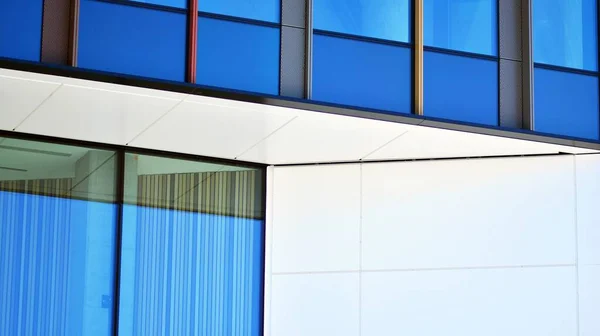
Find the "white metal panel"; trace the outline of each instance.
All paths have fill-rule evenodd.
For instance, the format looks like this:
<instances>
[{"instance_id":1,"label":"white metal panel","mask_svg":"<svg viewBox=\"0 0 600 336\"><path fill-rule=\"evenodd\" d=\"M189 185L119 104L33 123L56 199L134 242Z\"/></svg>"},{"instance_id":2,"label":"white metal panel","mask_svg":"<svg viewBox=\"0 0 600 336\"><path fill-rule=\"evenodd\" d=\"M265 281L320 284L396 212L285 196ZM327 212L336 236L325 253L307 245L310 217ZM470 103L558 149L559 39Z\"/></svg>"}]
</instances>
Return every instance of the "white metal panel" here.
<instances>
[{"instance_id":1,"label":"white metal panel","mask_svg":"<svg viewBox=\"0 0 600 336\"><path fill-rule=\"evenodd\" d=\"M286 167L275 168L273 199L273 254L272 267L274 273L290 272L338 271L359 270L360 188L360 167L357 163L351 165L341 165Z\"/></svg>"},{"instance_id":2,"label":"white metal panel","mask_svg":"<svg viewBox=\"0 0 600 336\"><path fill-rule=\"evenodd\" d=\"M577 173L577 211L579 259L580 264L593 264L600 265L600 162L600 155L586 155L584 156L578 156L576 160Z\"/></svg>"},{"instance_id":3,"label":"white metal panel","mask_svg":"<svg viewBox=\"0 0 600 336\"><path fill-rule=\"evenodd\" d=\"M407 131L411 126L394 123L304 111L300 111L299 116L290 123L242 155L240 159L274 164L326 162L357 161Z\"/></svg>"},{"instance_id":4,"label":"white metal panel","mask_svg":"<svg viewBox=\"0 0 600 336\"><path fill-rule=\"evenodd\" d=\"M547 268L529 268L391 272L368 272L362 274L361 297L362 336L410 335L417 336L457 335L464 336L576 336L577 331L576 300L576 267L551 267Z\"/></svg>"},{"instance_id":5,"label":"white metal panel","mask_svg":"<svg viewBox=\"0 0 600 336\"><path fill-rule=\"evenodd\" d=\"M273 275L271 327L271 336L359 336L359 278L358 273L331 273L327 274Z\"/></svg>"},{"instance_id":6,"label":"white metal panel","mask_svg":"<svg viewBox=\"0 0 600 336\"><path fill-rule=\"evenodd\" d=\"M574 215L575 207L574 195L573 158L569 156L556 157L462 160L373 164L363 164L363 182L362 269L402 269L497 266L574 264L576 247Z\"/></svg>"},{"instance_id":7,"label":"white metal panel","mask_svg":"<svg viewBox=\"0 0 600 336\"><path fill-rule=\"evenodd\" d=\"M18 127L16 131L83 140L125 145L138 134L177 104L179 100L137 94L133 94L81 86L63 85L23 123Z\"/></svg>"},{"instance_id":8,"label":"white metal panel","mask_svg":"<svg viewBox=\"0 0 600 336\"><path fill-rule=\"evenodd\" d=\"M413 127L410 131L363 159L368 160L388 160L396 158L412 159L429 158L465 157L535 154L557 153L561 150L560 146L500 137L474 134L456 131L437 129L426 127Z\"/></svg>"},{"instance_id":9,"label":"white metal panel","mask_svg":"<svg viewBox=\"0 0 600 336\"><path fill-rule=\"evenodd\" d=\"M47 81L8 76L12 73L4 75L0 74L0 129L11 130L15 128L46 99L60 86L60 83L52 81Z\"/></svg>"},{"instance_id":10,"label":"white metal panel","mask_svg":"<svg viewBox=\"0 0 600 336\"><path fill-rule=\"evenodd\" d=\"M154 148L171 151L234 159L249 148L263 139L293 118L293 115L285 115L281 113L267 112L260 110L241 109L227 106L205 104L193 101L185 101L164 117L154 124L129 144L137 147Z\"/></svg>"},{"instance_id":11,"label":"white metal panel","mask_svg":"<svg viewBox=\"0 0 600 336\"><path fill-rule=\"evenodd\" d=\"M580 332L579 336L596 336L600 335L600 265L596 265L594 266L580 266L579 271L579 300Z\"/></svg>"}]
</instances>

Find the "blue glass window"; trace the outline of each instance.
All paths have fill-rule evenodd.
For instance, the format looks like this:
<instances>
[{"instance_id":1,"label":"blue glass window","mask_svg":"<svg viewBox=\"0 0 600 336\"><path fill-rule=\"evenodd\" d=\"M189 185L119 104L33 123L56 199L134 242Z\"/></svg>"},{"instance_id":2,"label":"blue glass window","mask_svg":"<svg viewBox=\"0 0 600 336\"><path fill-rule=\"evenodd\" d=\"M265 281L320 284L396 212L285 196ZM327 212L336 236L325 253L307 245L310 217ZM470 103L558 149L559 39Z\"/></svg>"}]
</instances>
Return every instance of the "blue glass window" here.
<instances>
[{"instance_id":1,"label":"blue glass window","mask_svg":"<svg viewBox=\"0 0 600 336\"><path fill-rule=\"evenodd\" d=\"M342 33L404 42L410 42L411 9L409 0L315 0L313 9L314 15L314 28L316 29Z\"/></svg>"},{"instance_id":2,"label":"blue glass window","mask_svg":"<svg viewBox=\"0 0 600 336\"><path fill-rule=\"evenodd\" d=\"M139 155L126 154L126 187L123 221L119 323L120 335L238 335L259 336L262 324L263 248L263 210L260 200L261 173L256 170Z\"/></svg>"},{"instance_id":3,"label":"blue glass window","mask_svg":"<svg viewBox=\"0 0 600 336\"><path fill-rule=\"evenodd\" d=\"M491 55L497 55L497 0L424 0L424 45L460 51Z\"/></svg>"},{"instance_id":4,"label":"blue glass window","mask_svg":"<svg viewBox=\"0 0 600 336\"><path fill-rule=\"evenodd\" d=\"M270 22L279 23L280 21L280 0L201 0L199 3L199 11L204 12L239 17Z\"/></svg>"},{"instance_id":5,"label":"blue glass window","mask_svg":"<svg viewBox=\"0 0 600 336\"><path fill-rule=\"evenodd\" d=\"M588 139L599 140L599 126L598 79L593 76L536 68L534 72L535 76L534 95L535 101L535 130L541 132Z\"/></svg>"},{"instance_id":6,"label":"blue glass window","mask_svg":"<svg viewBox=\"0 0 600 336\"><path fill-rule=\"evenodd\" d=\"M197 84L277 95L279 91L279 77L280 33L278 28L212 19L200 17L198 24L198 39Z\"/></svg>"},{"instance_id":7,"label":"blue glass window","mask_svg":"<svg viewBox=\"0 0 600 336\"><path fill-rule=\"evenodd\" d=\"M81 335L108 336L112 334L115 234L117 207L115 200L115 152L11 139L3 139L0 160L4 169L0 169L0 296L0 335Z\"/></svg>"},{"instance_id":8,"label":"blue glass window","mask_svg":"<svg viewBox=\"0 0 600 336\"><path fill-rule=\"evenodd\" d=\"M534 48L533 53L535 62L580 69L597 70L597 41L596 0L533 0L533 36Z\"/></svg>"},{"instance_id":9,"label":"blue glass window","mask_svg":"<svg viewBox=\"0 0 600 336\"><path fill-rule=\"evenodd\" d=\"M0 57L5 57L33 61L39 61L41 49L42 15L43 0L0 0Z\"/></svg>"},{"instance_id":10,"label":"blue glass window","mask_svg":"<svg viewBox=\"0 0 600 336\"><path fill-rule=\"evenodd\" d=\"M498 82L497 61L451 55L433 52L424 52L424 115L433 117L466 122L490 125L498 125Z\"/></svg>"},{"instance_id":11,"label":"blue glass window","mask_svg":"<svg viewBox=\"0 0 600 336\"><path fill-rule=\"evenodd\" d=\"M409 48L320 35L314 35L313 82L313 99L319 101L405 113L411 113L411 52Z\"/></svg>"},{"instance_id":12,"label":"blue glass window","mask_svg":"<svg viewBox=\"0 0 600 336\"><path fill-rule=\"evenodd\" d=\"M184 9L187 8L187 0L128 0L131 1L159 5L173 7L180 8Z\"/></svg>"},{"instance_id":13,"label":"blue glass window","mask_svg":"<svg viewBox=\"0 0 600 336\"><path fill-rule=\"evenodd\" d=\"M78 65L83 68L177 81L184 81L185 77L186 45L186 14L130 6L90 0L81 0L78 57Z\"/></svg>"}]
</instances>

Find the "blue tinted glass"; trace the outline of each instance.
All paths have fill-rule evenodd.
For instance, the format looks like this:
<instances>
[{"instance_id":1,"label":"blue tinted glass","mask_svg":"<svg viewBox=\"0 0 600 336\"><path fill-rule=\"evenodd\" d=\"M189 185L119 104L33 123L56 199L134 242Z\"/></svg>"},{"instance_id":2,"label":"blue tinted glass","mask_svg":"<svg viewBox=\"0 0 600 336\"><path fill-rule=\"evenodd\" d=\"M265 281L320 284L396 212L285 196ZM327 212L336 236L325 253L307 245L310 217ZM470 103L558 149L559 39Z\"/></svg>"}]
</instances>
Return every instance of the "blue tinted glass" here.
<instances>
[{"instance_id":1,"label":"blue tinted glass","mask_svg":"<svg viewBox=\"0 0 600 336\"><path fill-rule=\"evenodd\" d=\"M197 83L204 85L278 95L279 87L279 46L280 36L279 29L268 27L204 18L200 18L198 24L198 42Z\"/></svg>"},{"instance_id":2,"label":"blue tinted glass","mask_svg":"<svg viewBox=\"0 0 600 336\"><path fill-rule=\"evenodd\" d=\"M0 150L0 161L5 169L0 169L0 335L55 335L110 336L112 332L115 236L117 206L114 202L115 196L115 153L111 152L68 146L3 138L2 143L4 148Z\"/></svg>"},{"instance_id":3,"label":"blue tinted glass","mask_svg":"<svg viewBox=\"0 0 600 336\"><path fill-rule=\"evenodd\" d=\"M314 35L313 78L313 100L406 113L411 113L411 49L400 47L319 35Z\"/></svg>"},{"instance_id":4,"label":"blue tinted glass","mask_svg":"<svg viewBox=\"0 0 600 336\"><path fill-rule=\"evenodd\" d=\"M172 7L183 8L187 8L187 0L129 0L132 1L144 3L160 5Z\"/></svg>"},{"instance_id":5,"label":"blue tinted glass","mask_svg":"<svg viewBox=\"0 0 600 336\"><path fill-rule=\"evenodd\" d=\"M429 46L488 55L497 55L497 0L424 0L424 45Z\"/></svg>"},{"instance_id":6,"label":"blue tinted glass","mask_svg":"<svg viewBox=\"0 0 600 336\"><path fill-rule=\"evenodd\" d=\"M42 0L0 0L0 57L6 57L34 61L40 61L42 22Z\"/></svg>"},{"instance_id":7,"label":"blue tinted glass","mask_svg":"<svg viewBox=\"0 0 600 336\"><path fill-rule=\"evenodd\" d=\"M262 212L256 198L260 193L260 172L253 170L238 171L233 167L128 154L126 160L125 206L123 212L122 251L120 288L119 335L161 336L180 335L233 335L260 336L262 322L263 248L263 234L264 222L256 216Z\"/></svg>"},{"instance_id":8,"label":"blue tinted glass","mask_svg":"<svg viewBox=\"0 0 600 336\"><path fill-rule=\"evenodd\" d=\"M201 0L199 3L199 11L205 12L240 17L271 22L280 22L280 0Z\"/></svg>"},{"instance_id":9,"label":"blue tinted glass","mask_svg":"<svg viewBox=\"0 0 600 336\"><path fill-rule=\"evenodd\" d=\"M314 21L314 28L317 29L356 35L405 42L410 42L410 4L409 0L315 0L313 5Z\"/></svg>"},{"instance_id":10,"label":"blue tinted glass","mask_svg":"<svg viewBox=\"0 0 600 336\"><path fill-rule=\"evenodd\" d=\"M540 132L598 140L599 138L599 127L598 78L590 76L536 68L534 72L535 78L534 95L535 121L535 130Z\"/></svg>"},{"instance_id":11,"label":"blue tinted glass","mask_svg":"<svg viewBox=\"0 0 600 336\"><path fill-rule=\"evenodd\" d=\"M184 81L185 75L186 45L186 14L149 9L97 1L81 0L78 57L78 65L83 68L142 76L169 80Z\"/></svg>"},{"instance_id":12,"label":"blue tinted glass","mask_svg":"<svg viewBox=\"0 0 600 336\"><path fill-rule=\"evenodd\" d=\"M533 0L533 32L534 48L533 53L535 62L580 69L596 70L597 66L596 9L596 0Z\"/></svg>"},{"instance_id":13,"label":"blue tinted glass","mask_svg":"<svg viewBox=\"0 0 600 336\"><path fill-rule=\"evenodd\" d=\"M494 61L430 52L424 52L424 115L428 116L466 122L491 125L498 125L498 64Z\"/></svg>"}]
</instances>

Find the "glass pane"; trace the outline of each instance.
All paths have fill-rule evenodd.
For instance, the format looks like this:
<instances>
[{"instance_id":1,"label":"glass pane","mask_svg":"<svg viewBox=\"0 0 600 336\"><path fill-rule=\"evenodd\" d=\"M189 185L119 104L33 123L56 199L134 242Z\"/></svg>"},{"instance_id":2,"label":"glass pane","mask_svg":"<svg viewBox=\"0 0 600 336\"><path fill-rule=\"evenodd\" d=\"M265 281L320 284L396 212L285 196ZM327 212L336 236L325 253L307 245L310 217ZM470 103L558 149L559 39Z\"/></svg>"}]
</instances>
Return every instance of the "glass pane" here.
<instances>
[{"instance_id":1,"label":"glass pane","mask_svg":"<svg viewBox=\"0 0 600 336\"><path fill-rule=\"evenodd\" d=\"M132 154L126 154L125 201L123 219L119 325L119 335L259 335L262 311L264 206L262 202L263 184L261 171L247 168Z\"/></svg>"},{"instance_id":2,"label":"glass pane","mask_svg":"<svg viewBox=\"0 0 600 336\"><path fill-rule=\"evenodd\" d=\"M534 94L535 102L535 131L589 139L599 140L599 126L598 79L592 76L535 68L534 72L535 78Z\"/></svg>"},{"instance_id":3,"label":"glass pane","mask_svg":"<svg viewBox=\"0 0 600 336\"><path fill-rule=\"evenodd\" d=\"M533 31L534 49L533 53L535 62L580 69L597 70L597 41L596 0L533 0Z\"/></svg>"},{"instance_id":4,"label":"glass pane","mask_svg":"<svg viewBox=\"0 0 600 336\"><path fill-rule=\"evenodd\" d=\"M317 29L369 37L391 40L403 42L408 42L411 40L410 35L410 4L409 0L315 0L313 5L314 21L314 28Z\"/></svg>"},{"instance_id":5,"label":"glass pane","mask_svg":"<svg viewBox=\"0 0 600 336\"><path fill-rule=\"evenodd\" d=\"M128 0L131 1L152 4L167 6L172 7L183 8L187 8L187 0Z\"/></svg>"},{"instance_id":6,"label":"glass pane","mask_svg":"<svg viewBox=\"0 0 600 336\"><path fill-rule=\"evenodd\" d=\"M100 1L81 1L78 52L78 67L176 81L184 81L185 77L186 49L186 14L130 6Z\"/></svg>"},{"instance_id":7,"label":"glass pane","mask_svg":"<svg viewBox=\"0 0 600 336\"><path fill-rule=\"evenodd\" d=\"M424 52L424 112L425 116L489 125L498 125L498 63L494 61L430 52Z\"/></svg>"},{"instance_id":8,"label":"glass pane","mask_svg":"<svg viewBox=\"0 0 600 336\"><path fill-rule=\"evenodd\" d=\"M233 16L263 21L279 23L280 21L280 0L201 0L199 3L199 11L204 12Z\"/></svg>"},{"instance_id":9,"label":"glass pane","mask_svg":"<svg viewBox=\"0 0 600 336\"><path fill-rule=\"evenodd\" d=\"M280 29L275 28L206 18L200 18L198 24L198 45L197 80L198 84L277 95L279 91Z\"/></svg>"},{"instance_id":10,"label":"glass pane","mask_svg":"<svg viewBox=\"0 0 600 336\"><path fill-rule=\"evenodd\" d=\"M13 1L0 0L0 57L5 57L33 61L39 61L41 48L42 20L43 4L43 0L11 0Z\"/></svg>"},{"instance_id":11,"label":"glass pane","mask_svg":"<svg viewBox=\"0 0 600 336\"><path fill-rule=\"evenodd\" d=\"M411 52L409 48L400 47L315 34L314 38L313 81L313 100L405 113L411 113Z\"/></svg>"},{"instance_id":12,"label":"glass pane","mask_svg":"<svg viewBox=\"0 0 600 336\"><path fill-rule=\"evenodd\" d=\"M424 44L428 46L489 55L497 55L497 0L424 0Z\"/></svg>"},{"instance_id":13,"label":"glass pane","mask_svg":"<svg viewBox=\"0 0 600 336\"><path fill-rule=\"evenodd\" d=\"M117 208L115 201L115 152L4 138L0 138L0 296L0 335L111 335L112 325L114 257Z\"/></svg>"}]
</instances>

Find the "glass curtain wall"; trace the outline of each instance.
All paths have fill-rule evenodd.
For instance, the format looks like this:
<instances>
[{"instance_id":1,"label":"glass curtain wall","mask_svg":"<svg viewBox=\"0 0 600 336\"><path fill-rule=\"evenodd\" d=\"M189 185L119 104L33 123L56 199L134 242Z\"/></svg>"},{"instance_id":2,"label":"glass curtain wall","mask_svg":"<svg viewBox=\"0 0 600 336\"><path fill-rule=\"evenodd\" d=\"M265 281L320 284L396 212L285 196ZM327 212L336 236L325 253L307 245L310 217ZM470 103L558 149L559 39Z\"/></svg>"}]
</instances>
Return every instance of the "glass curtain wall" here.
<instances>
[{"instance_id":1,"label":"glass curtain wall","mask_svg":"<svg viewBox=\"0 0 600 336\"><path fill-rule=\"evenodd\" d=\"M119 335L259 335L262 322L263 234L262 176L260 170L128 153L125 158L125 203L123 211L123 243L121 269L121 297L119 313Z\"/></svg>"},{"instance_id":2,"label":"glass curtain wall","mask_svg":"<svg viewBox=\"0 0 600 336\"><path fill-rule=\"evenodd\" d=\"M534 88L535 130L540 132L596 140L600 140L600 128L598 94L597 12L597 0L533 0L533 52L535 65L534 72Z\"/></svg>"},{"instance_id":3,"label":"glass curtain wall","mask_svg":"<svg viewBox=\"0 0 600 336\"><path fill-rule=\"evenodd\" d=\"M0 335L112 335L115 328L123 335L260 335L262 328L262 313L264 258L264 171L260 169L129 153L6 138L0 138L0 296ZM120 279L115 279L119 263ZM113 318L118 303L118 318Z\"/></svg>"},{"instance_id":4,"label":"glass curtain wall","mask_svg":"<svg viewBox=\"0 0 600 336\"><path fill-rule=\"evenodd\" d=\"M423 66L424 100L424 115L446 119L497 126L498 122L498 29L497 12L498 0L423 0L424 10L424 62Z\"/></svg>"},{"instance_id":5,"label":"glass curtain wall","mask_svg":"<svg viewBox=\"0 0 600 336\"><path fill-rule=\"evenodd\" d=\"M115 152L95 149L12 139L0 138L0 298L0 335L111 335L113 321L115 228L117 221Z\"/></svg>"},{"instance_id":6,"label":"glass curtain wall","mask_svg":"<svg viewBox=\"0 0 600 336\"><path fill-rule=\"evenodd\" d=\"M412 79L411 16L412 0L315 0L313 6L314 25L313 48L312 100L318 101L379 110L396 113L411 113L412 87L411 83Z\"/></svg>"}]
</instances>

